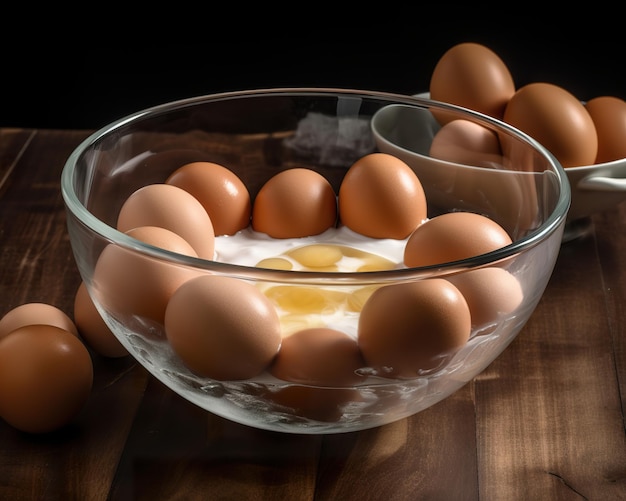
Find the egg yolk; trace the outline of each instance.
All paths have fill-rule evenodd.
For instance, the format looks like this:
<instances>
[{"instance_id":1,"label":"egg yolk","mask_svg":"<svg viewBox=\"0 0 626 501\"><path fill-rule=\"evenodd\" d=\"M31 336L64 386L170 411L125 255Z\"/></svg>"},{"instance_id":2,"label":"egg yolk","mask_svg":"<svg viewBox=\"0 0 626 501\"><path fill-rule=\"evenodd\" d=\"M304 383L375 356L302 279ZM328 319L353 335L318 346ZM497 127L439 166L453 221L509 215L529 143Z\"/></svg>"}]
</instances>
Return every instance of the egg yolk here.
<instances>
[{"instance_id":1,"label":"egg yolk","mask_svg":"<svg viewBox=\"0 0 626 501\"><path fill-rule=\"evenodd\" d=\"M390 270L396 267L396 263L381 256L345 245L323 244L316 243L291 249L278 256L264 259L257 263L257 267L285 270L311 271L320 272L324 271L339 272L354 272Z\"/></svg>"},{"instance_id":2,"label":"egg yolk","mask_svg":"<svg viewBox=\"0 0 626 501\"><path fill-rule=\"evenodd\" d=\"M264 290L265 295L283 311L281 322L285 330L290 331L298 327L323 325L319 316L330 315L340 312L359 312L369 296L378 286L368 286L345 290L327 289L318 286L296 285L274 285ZM321 244L312 244L291 249L280 255L262 260L255 266L281 270L348 272L377 271L390 270L398 265L390 260L381 256L345 245Z\"/></svg>"}]
</instances>

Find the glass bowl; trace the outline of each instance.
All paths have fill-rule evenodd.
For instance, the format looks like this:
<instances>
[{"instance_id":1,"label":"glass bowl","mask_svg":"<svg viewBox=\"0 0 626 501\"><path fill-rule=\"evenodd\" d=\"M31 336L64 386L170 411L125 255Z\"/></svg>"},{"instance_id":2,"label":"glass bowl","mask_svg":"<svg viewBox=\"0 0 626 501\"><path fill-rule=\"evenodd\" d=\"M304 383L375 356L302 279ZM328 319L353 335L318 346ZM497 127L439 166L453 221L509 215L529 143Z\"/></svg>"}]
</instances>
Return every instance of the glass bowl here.
<instances>
[{"instance_id":1,"label":"glass bowl","mask_svg":"<svg viewBox=\"0 0 626 501\"><path fill-rule=\"evenodd\" d=\"M482 372L520 332L539 302L556 262L570 201L570 188L563 170L551 154L531 138L505 124L472 111L418 97L360 90L303 88L251 90L196 97L145 109L107 125L83 141L68 158L61 177L70 241L80 275L100 315L128 352L169 389L212 413L241 424L279 432L313 434L346 432L376 427L415 414L444 399ZM485 190L484 168L467 165L463 173L463 187L423 175L422 184L427 210L418 227L448 213L471 212L494 222L507 233L511 241L472 256L410 267L403 264L403 252L410 236L364 235L345 224L339 209L335 224L327 230L304 236L273 236L254 229L252 211L247 226L231 234L215 234L213 256L203 257L145 241L120 226L120 213L129 198L144 186L165 184L179 167L194 162L210 162L225 167L245 185L253 208L264 185L278 173L300 167L319 174L329 182L338 208L340 188L350 168L364 157L381 151L372 127L372 118L391 105L429 113L442 112L476 122L496 133L505 147L501 163L489 169L503 189ZM305 270L257 264L258 260L281 257L307 245L310 252ZM445 300L463 308L447 310L436 301L411 299L421 284L443 284ZM320 255L326 260L338 250L348 261L373 259L377 266L333 269L315 266ZM446 345L447 325L460 320L462 339ZM170 276L166 300L155 298L162 274ZM490 276L482 286L469 280L485 270L503 274ZM209 279L208 294L187 285ZM102 272L102 261L113 253L119 260ZM265 350L261 361L247 359L253 349ZM199 344L182 348L180 339L187 337ZM185 307L198 303L201 311L186 313ZM219 287L236 283L233 294ZM170 215L177 212L173 202L165 207ZM252 320L238 321L254 309ZM455 249L465 245L462 241L448 245ZM249 362L249 371L235 371ZM182 317L177 325L173 309ZM150 269L142 278L137 270ZM204 369L214 363L220 370ZM387 294L386 301L372 299ZM428 363L417 362L427 354ZM178 215L176 221L192 219Z\"/></svg>"}]
</instances>

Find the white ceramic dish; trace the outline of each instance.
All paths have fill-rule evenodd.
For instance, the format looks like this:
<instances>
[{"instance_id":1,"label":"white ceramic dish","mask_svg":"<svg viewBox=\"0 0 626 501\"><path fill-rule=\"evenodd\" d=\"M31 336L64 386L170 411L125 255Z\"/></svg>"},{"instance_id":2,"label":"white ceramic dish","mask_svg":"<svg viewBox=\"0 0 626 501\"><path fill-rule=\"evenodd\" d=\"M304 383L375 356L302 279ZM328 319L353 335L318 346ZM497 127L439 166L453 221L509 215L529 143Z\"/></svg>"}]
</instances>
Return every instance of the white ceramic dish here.
<instances>
[{"instance_id":1,"label":"white ceramic dish","mask_svg":"<svg viewBox=\"0 0 626 501\"><path fill-rule=\"evenodd\" d=\"M431 113L416 108L410 109L399 106L392 106L380 110L372 120L373 133L378 146L381 150L401 157L415 169L421 177L430 176L447 177L448 181L452 175L459 182L459 177L471 175L474 180L476 170L483 170L486 189L507 191L506 184L502 182L502 172L484 168L455 165L428 157L431 141L440 126ZM613 207L626 200L626 159L604 163L565 169L571 188L571 205L568 213L564 241L572 240L586 231L588 217L593 214ZM429 99L429 93L419 93L416 97ZM494 178L497 184L490 188L489 178ZM521 196L509 192L508 196Z\"/></svg>"}]
</instances>

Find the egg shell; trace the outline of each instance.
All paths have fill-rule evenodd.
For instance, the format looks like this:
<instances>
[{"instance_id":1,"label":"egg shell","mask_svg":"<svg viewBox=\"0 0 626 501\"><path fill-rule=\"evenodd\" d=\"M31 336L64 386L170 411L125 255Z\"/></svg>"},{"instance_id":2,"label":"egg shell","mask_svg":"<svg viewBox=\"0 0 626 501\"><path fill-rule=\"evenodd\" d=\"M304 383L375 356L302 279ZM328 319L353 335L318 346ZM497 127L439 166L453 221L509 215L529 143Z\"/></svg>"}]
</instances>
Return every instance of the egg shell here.
<instances>
[{"instance_id":1,"label":"egg shell","mask_svg":"<svg viewBox=\"0 0 626 501\"><path fill-rule=\"evenodd\" d=\"M466 259L497 250L512 243L512 239L502 226L486 216L471 212L451 212L438 215L430 219L418 227L410 236L405 246L404 255L405 266L412 267L429 266Z\"/></svg>"},{"instance_id":2,"label":"egg shell","mask_svg":"<svg viewBox=\"0 0 626 501\"><path fill-rule=\"evenodd\" d=\"M595 163L603 163L626 158L626 101L620 98L613 96L598 96L586 102L585 107L594 122L598 139L598 151L595 159Z\"/></svg>"},{"instance_id":3,"label":"egg shell","mask_svg":"<svg viewBox=\"0 0 626 501\"><path fill-rule=\"evenodd\" d=\"M283 339L281 347L270 368L271 374L280 379L305 385L296 384L272 393L270 398L281 405L291 408L299 416L326 422L338 420L343 413L342 409L351 402L360 400L359 393L351 387L366 379L356 371L366 366L355 339L343 332L325 327L313 327L298 331Z\"/></svg>"},{"instance_id":4,"label":"egg shell","mask_svg":"<svg viewBox=\"0 0 626 501\"><path fill-rule=\"evenodd\" d=\"M499 55L484 45L472 42L464 42L453 46L446 51L437 62L431 75L429 90L431 99L457 105L477 111L499 119L503 117L506 105L515 92L515 84L511 72ZM455 116L442 112L434 114L442 124L451 120Z\"/></svg>"},{"instance_id":5,"label":"egg shell","mask_svg":"<svg viewBox=\"0 0 626 501\"><path fill-rule=\"evenodd\" d=\"M38 324L55 326L68 331L77 336L78 332L74 321L63 311L57 307L50 304L38 302L31 302L22 304L8 311L0 320L0 340L14 330L21 327L25 326Z\"/></svg>"},{"instance_id":6,"label":"egg shell","mask_svg":"<svg viewBox=\"0 0 626 501\"><path fill-rule=\"evenodd\" d=\"M460 164L490 168L502 164L502 154L498 134L475 122L463 119L455 119L445 124L438 130L433 138L429 151L431 157L446 161Z\"/></svg>"},{"instance_id":7,"label":"egg shell","mask_svg":"<svg viewBox=\"0 0 626 501\"><path fill-rule=\"evenodd\" d=\"M214 259L215 234L212 222L208 214L200 202L192 195L183 189L173 185L157 183L141 187L130 195L123 204L118 215L117 230L124 232L140 226L154 226L166 228L181 236L185 240L194 248L198 256L205 259Z\"/></svg>"},{"instance_id":8,"label":"egg shell","mask_svg":"<svg viewBox=\"0 0 626 501\"><path fill-rule=\"evenodd\" d=\"M93 364L88 350L77 336L59 327L48 325L28 325L17 329L0 341L0 416L8 423L17 429L31 433L43 433L55 430L67 424L75 418L85 405L91 392L93 381Z\"/></svg>"},{"instance_id":9,"label":"egg shell","mask_svg":"<svg viewBox=\"0 0 626 501\"><path fill-rule=\"evenodd\" d=\"M359 234L374 238L383 238L404 239L427 218L427 206L426 197L421 182L415 173L405 162L394 156L386 153L372 153L358 159L347 171L340 185L338 200L339 216L341 223Z\"/></svg>"},{"instance_id":10,"label":"egg shell","mask_svg":"<svg viewBox=\"0 0 626 501\"><path fill-rule=\"evenodd\" d=\"M382 376L408 378L420 376L423 372L441 367L456 351L467 343L471 332L471 318L468 304L459 290L446 279L434 278L415 282L409 282L384 286L374 291L363 307L358 324L358 343L366 362Z\"/></svg>"},{"instance_id":11,"label":"egg shell","mask_svg":"<svg viewBox=\"0 0 626 501\"><path fill-rule=\"evenodd\" d=\"M564 168L590 165L594 163L598 152L598 138L595 126L591 116L583 104L572 93L557 85L544 82L534 82L521 87L510 99L505 110L503 120L527 134L540 143L552 153Z\"/></svg>"},{"instance_id":12,"label":"egg shell","mask_svg":"<svg viewBox=\"0 0 626 501\"><path fill-rule=\"evenodd\" d=\"M363 376L359 375L357 370L366 366L355 339L343 332L333 329L322 327L305 329L294 333L283 339L280 349L270 369L271 373L277 378L293 382L324 386L333 386L338 387L354 385L363 380Z\"/></svg>"},{"instance_id":13,"label":"egg shell","mask_svg":"<svg viewBox=\"0 0 626 501\"><path fill-rule=\"evenodd\" d=\"M106 357L114 358L126 356L128 352L107 325L94 304L90 296L85 283L82 281L75 295L74 304L74 319L80 335L87 345L99 354Z\"/></svg>"},{"instance_id":14,"label":"egg shell","mask_svg":"<svg viewBox=\"0 0 626 501\"><path fill-rule=\"evenodd\" d=\"M92 286L93 299L102 304L106 310L120 319L126 317L127 323L129 315L162 324L167 304L171 296L178 287L189 279L194 278L200 274L197 270L180 266L142 254L115 244L109 244L104 248L95 265ZM176 253L197 257L195 250L180 235L161 227L146 226L130 229L127 234L145 243Z\"/></svg>"},{"instance_id":15,"label":"egg shell","mask_svg":"<svg viewBox=\"0 0 626 501\"><path fill-rule=\"evenodd\" d=\"M520 282L514 275L504 268L494 267L486 267L458 274L447 279L458 288L465 298L470 310L473 328L482 329L486 326L495 324L502 316L510 315L521 305L524 295Z\"/></svg>"},{"instance_id":16,"label":"egg shell","mask_svg":"<svg viewBox=\"0 0 626 501\"><path fill-rule=\"evenodd\" d=\"M296 238L317 235L334 226L337 220L337 200L336 195L329 181L317 172L307 168L292 168L273 175L261 188L255 198L252 211L252 226L255 231L265 233L274 238Z\"/></svg>"},{"instance_id":17,"label":"egg shell","mask_svg":"<svg viewBox=\"0 0 626 501\"><path fill-rule=\"evenodd\" d=\"M164 227L147 225L143 226L136 226L124 232L128 235L142 242L158 248L182 255L196 258L199 257L195 249L190 243L177 233Z\"/></svg>"},{"instance_id":18,"label":"egg shell","mask_svg":"<svg viewBox=\"0 0 626 501\"><path fill-rule=\"evenodd\" d=\"M236 174L227 168L217 163L203 161L186 164L177 169L166 179L166 183L182 188L198 199L208 213L212 223L215 235L231 235L245 228L250 224L251 210L251 198L246 186Z\"/></svg>"},{"instance_id":19,"label":"egg shell","mask_svg":"<svg viewBox=\"0 0 626 501\"><path fill-rule=\"evenodd\" d=\"M221 380L240 380L256 376L268 367L278 351L282 340L278 315L272 304L256 287L240 279L214 275L205 275L188 281L179 287L169 301L165 314L165 332L171 347L185 365L195 374Z\"/></svg>"}]
</instances>

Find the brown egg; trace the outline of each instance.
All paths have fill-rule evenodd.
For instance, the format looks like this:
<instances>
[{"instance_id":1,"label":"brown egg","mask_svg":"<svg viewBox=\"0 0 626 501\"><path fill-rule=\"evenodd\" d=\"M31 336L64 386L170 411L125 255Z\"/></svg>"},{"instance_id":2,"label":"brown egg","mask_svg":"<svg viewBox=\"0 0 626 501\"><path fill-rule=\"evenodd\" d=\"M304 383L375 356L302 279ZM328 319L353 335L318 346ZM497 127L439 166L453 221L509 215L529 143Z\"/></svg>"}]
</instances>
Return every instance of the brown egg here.
<instances>
[{"instance_id":1,"label":"brown egg","mask_svg":"<svg viewBox=\"0 0 626 501\"><path fill-rule=\"evenodd\" d=\"M296 238L317 235L327 230L335 225L337 218L337 202L335 193L327 179L315 171L304 168L292 168L274 175L262 186L255 198L252 211L252 226L255 231L265 233L274 238Z\"/></svg>"},{"instance_id":2,"label":"brown egg","mask_svg":"<svg viewBox=\"0 0 626 501\"><path fill-rule=\"evenodd\" d=\"M328 422L337 421L343 414L343 408L351 402L360 400L360 394L352 387L365 379L357 371L366 365L355 339L340 331L324 327L314 327L298 331L284 338L280 349L270 369L271 373L277 378L306 386L296 384L271 393L272 400L293 410L297 416Z\"/></svg>"},{"instance_id":3,"label":"brown egg","mask_svg":"<svg viewBox=\"0 0 626 501\"><path fill-rule=\"evenodd\" d=\"M166 228L181 236L194 248L198 256L205 259L213 259L214 255L215 236L213 227L210 217L200 202L191 194L179 187L167 184L153 184L142 187L131 194L121 207L117 223L117 230L124 232L140 226L154 226Z\"/></svg>"},{"instance_id":4,"label":"brown egg","mask_svg":"<svg viewBox=\"0 0 626 501\"><path fill-rule=\"evenodd\" d=\"M137 253L114 244L111 244L104 248L95 266L92 287L92 292L106 309L119 318L126 316L133 316L159 323L163 322L166 306L171 296L180 285L190 279L196 277L199 273L191 269L182 267ZM180 235L161 227L148 226L132 228L127 234L151 245L176 253L197 257L195 250Z\"/></svg>"},{"instance_id":5,"label":"brown egg","mask_svg":"<svg viewBox=\"0 0 626 501\"><path fill-rule=\"evenodd\" d=\"M199 200L209 215L213 225L215 235L232 235L248 226L250 222L251 212L251 201L249 192L241 179L229 169L221 165L210 162L192 162L177 169L166 179L166 183L177 186L190 193Z\"/></svg>"},{"instance_id":6,"label":"brown egg","mask_svg":"<svg viewBox=\"0 0 626 501\"><path fill-rule=\"evenodd\" d=\"M177 233L166 228L155 226L146 225L144 226L136 226L124 232L128 235L144 243L172 252L186 256L195 257L199 257L194 247L185 239Z\"/></svg>"},{"instance_id":7,"label":"brown egg","mask_svg":"<svg viewBox=\"0 0 626 501\"><path fill-rule=\"evenodd\" d=\"M496 322L503 316L511 314L519 307L523 300L524 294L520 283L516 277L504 268L494 267L486 267L451 276L448 280L458 288L465 298L469 306L473 328L480 328Z\"/></svg>"},{"instance_id":8,"label":"brown egg","mask_svg":"<svg viewBox=\"0 0 626 501\"><path fill-rule=\"evenodd\" d=\"M598 136L591 116L581 101L562 87L550 83L536 82L524 86L517 90L506 106L503 119L507 123L521 130L540 143L552 153L564 168L594 164L598 150Z\"/></svg>"},{"instance_id":9,"label":"brown egg","mask_svg":"<svg viewBox=\"0 0 626 501\"><path fill-rule=\"evenodd\" d=\"M422 372L441 367L458 349L465 345L469 338L471 330L471 319L468 304L459 290L447 280L435 278L414 282L410 282L385 286L374 291L363 307L358 324L358 344L368 365L377 370L381 376L386 376L407 378L420 376Z\"/></svg>"},{"instance_id":10,"label":"brown egg","mask_svg":"<svg viewBox=\"0 0 626 501\"><path fill-rule=\"evenodd\" d=\"M321 327L301 330L292 334L284 339L277 355L270 369L271 373L277 378L292 382L323 386L352 386L364 378L356 372L359 368L364 368L365 364L356 341L345 333L334 329Z\"/></svg>"},{"instance_id":11,"label":"brown egg","mask_svg":"<svg viewBox=\"0 0 626 501\"><path fill-rule=\"evenodd\" d=\"M431 75L429 90L431 99L453 104L481 112L490 116L501 119L507 104L515 92L515 86L513 78L509 70L501 58L493 51L487 47L477 43L465 42L456 45L447 50L438 61ZM453 117L438 113L437 117L442 124L448 121Z\"/></svg>"},{"instance_id":12,"label":"brown egg","mask_svg":"<svg viewBox=\"0 0 626 501\"><path fill-rule=\"evenodd\" d=\"M395 156L384 153L371 153L357 160L346 173L340 186L338 200L339 216L342 223L355 232L373 238L404 239L427 218L427 206L425 194L421 183L414 171L404 162Z\"/></svg>"},{"instance_id":13,"label":"brown egg","mask_svg":"<svg viewBox=\"0 0 626 501\"><path fill-rule=\"evenodd\" d=\"M74 319L80 335L87 345L102 356L114 358L129 355L126 349L109 328L96 308L89 294L85 283L82 281L75 295L74 306Z\"/></svg>"},{"instance_id":14,"label":"brown egg","mask_svg":"<svg viewBox=\"0 0 626 501\"><path fill-rule=\"evenodd\" d=\"M602 163L616 160L626 158L626 101L617 97L611 96L599 96L588 101L585 106L593 121L596 129L598 140L598 151L595 159L595 163Z\"/></svg>"},{"instance_id":15,"label":"brown egg","mask_svg":"<svg viewBox=\"0 0 626 501\"><path fill-rule=\"evenodd\" d=\"M466 165L484 167L494 167L502 164L502 154L498 134L475 122L463 119L455 119L442 126L433 138L429 153L431 157L446 161Z\"/></svg>"},{"instance_id":16,"label":"brown egg","mask_svg":"<svg viewBox=\"0 0 626 501\"><path fill-rule=\"evenodd\" d=\"M47 325L59 327L78 336L77 328L71 318L64 312L60 309L50 304L35 302L22 304L16 307L7 312L0 320L0 340L14 330L18 328L30 325Z\"/></svg>"},{"instance_id":17,"label":"brown egg","mask_svg":"<svg viewBox=\"0 0 626 501\"><path fill-rule=\"evenodd\" d=\"M473 257L496 250L512 243L511 237L498 223L483 215L470 212L449 212L432 218L417 228L411 235L407 241L404 253L404 264L409 267L417 267L441 264Z\"/></svg>"},{"instance_id":18,"label":"brown egg","mask_svg":"<svg viewBox=\"0 0 626 501\"><path fill-rule=\"evenodd\" d=\"M240 279L214 275L205 275L188 281L179 287L170 300L165 313L165 332L171 347L185 365L195 374L220 380L240 380L256 376L270 365L281 344L281 337L279 317L273 305L256 287Z\"/></svg>"},{"instance_id":19,"label":"brown egg","mask_svg":"<svg viewBox=\"0 0 626 501\"><path fill-rule=\"evenodd\" d=\"M48 325L28 325L17 329L0 341L0 416L9 424L19 430L31 433L42 433L55 430L67 424L75 418L87 402L93 384L93 367L91 358L87 349L77 336L59 327Z\"/></svg>"}]
</instances>

